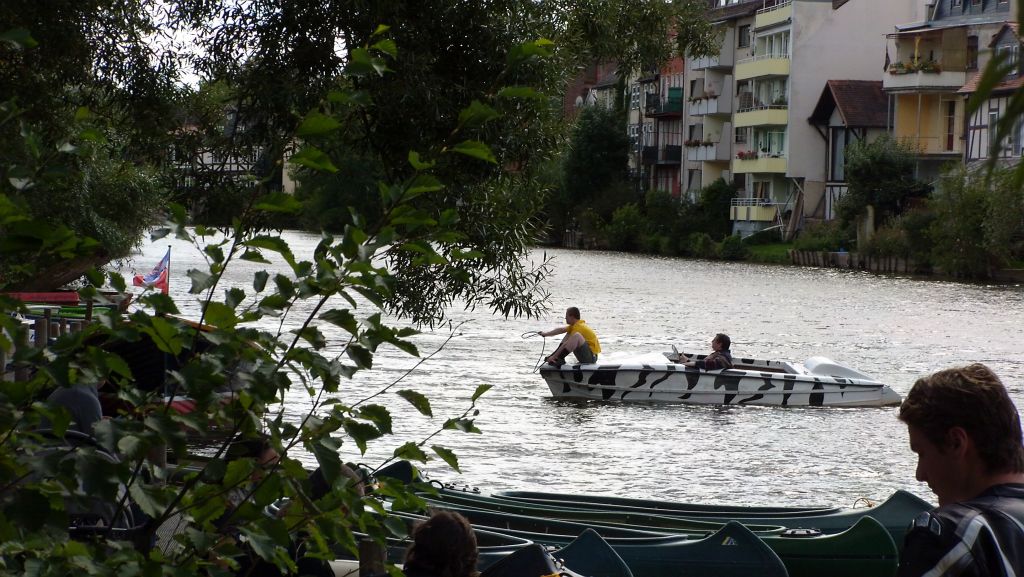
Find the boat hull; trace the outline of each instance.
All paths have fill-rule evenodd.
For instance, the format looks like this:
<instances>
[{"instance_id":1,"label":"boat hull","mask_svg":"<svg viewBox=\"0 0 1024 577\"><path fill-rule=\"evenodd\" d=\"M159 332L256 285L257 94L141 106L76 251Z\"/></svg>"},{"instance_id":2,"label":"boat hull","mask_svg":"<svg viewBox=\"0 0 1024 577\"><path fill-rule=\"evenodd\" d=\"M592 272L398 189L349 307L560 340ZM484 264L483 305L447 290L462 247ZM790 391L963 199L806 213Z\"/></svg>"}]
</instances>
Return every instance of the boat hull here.
<instances>
[{"instance_id":1,"label":"boat hull","mask_svg":"<svg viewBox=\"0 0 1024 577\"><path fill-rule=\"evenodd\" d=\"M883 383L846 377L732 369L708 372L674 363L654 364L619 364L563 365L559 367L542 367L540 371L555 398L614 401L730 405L871 407L900 404L900 396Z\"/></svg>"}]
</instances>

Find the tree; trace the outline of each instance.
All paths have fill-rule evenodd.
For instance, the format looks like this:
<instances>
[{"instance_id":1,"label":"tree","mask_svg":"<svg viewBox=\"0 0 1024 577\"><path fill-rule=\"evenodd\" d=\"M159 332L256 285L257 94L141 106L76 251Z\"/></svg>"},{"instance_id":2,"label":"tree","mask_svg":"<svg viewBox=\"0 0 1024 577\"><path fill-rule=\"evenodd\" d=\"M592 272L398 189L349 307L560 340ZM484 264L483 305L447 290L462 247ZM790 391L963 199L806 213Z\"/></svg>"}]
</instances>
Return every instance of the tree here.
<instances>
[{"instance_id":1,"label":"tree","mask_svg":"<svg viewBox=\"0 0 1024 577\"><path fill-rule=\"evenodd\" d=\"M348 481L334 482L326 496L316 498L295 453L299 448L314 456L328 479L339 479L339 447L345 444L365 453L367 444L392 433L392 414L380 399L392 386L371 395L345 385L354 374L372 368L375 350L385 343L417 356L413 328L387 325L381 313L397 307L418 319L443 318L449 299L466 296L463 271L489 274L458 209L441 203L449 187L476 180L478 167L494 164L493 152L481 142L456 137L408 152L409 176L396 181L377 181L381 210L352 214L352 222L336 235L326 235L311 255L296 254L280 238L258 226L268 214L296 212L301 206L291 197L270 191L255 199L230 229L186 228L185 210L175 206L173 221L154 235L174 234L195 241L209 260L208 270L191 270L192 292L203 300L203 315L196 324L178 320L176 304L166 295L154 292L139 299L148 308L126 316L115 310L102 313L102 320L38 348L27 347L28 328L6 312L26 309L0 296L1 350L7 356L18 342L14 365L32 376L0 388L0 562L10 572L65 576L85 566L92 572L124 575L225 574L253 563L269 563L288 573L297 570L291 555L301 546L308 556L333 559L335 546L356 553L355 530L379 539L405 531L374 499L363 500ZM122 406L118 415L95 426L96 446L67 445L35 429L46 417L58 439L66 433L70 415L38 402L50 389L83 385L111 388ZM89 251L93 244L77 241L69 231L33 221L9 197L11 185L1 183L0 224L24 223L25 237L39 242L2 245L3 255L23 259L26 250L67 259ZM544 307L543 268L522 281L502 277L480 291L491 296L485 305L500 312L532 315ZM298 123L295 139L303 143L292 159L309 167L316 158L329 173L333 164L318 145L331 140L342 125L339 118L314 110ZM174 366L157 386L143 387L120 351L142 344L172 357ZM213 456L176 483L165 483L169 471L150 456L166 447L181 460L190 452L189 435L214 443ZM113 513L87 536L69 526L69 516L98 502L122 513L130 504L127 496L149 520L136 526L120 526L127 514ZM270 446L286 457L265 471L255 457L227 458L229 444L255 438L265 429ZM440 459L458 471L458 456L429 437L394 448L394 459ZM439 428L479 433L474 423L477 401L489 386L481 385L467 399L467 409L443 420ZM299 423L286 419L280 401L293 386L307 391L313 408ZM223 286L222 273L239 259L269 267L254 274L251 286ZM176 548L160 553L149 548L157 528L172 517L181 517ZM392 51L368 48L369 68L349 70L351 79L385 73ZM425 504L405 487L384 481L379 492L394 499L396 508L419 508ZM120 274L91 272L82 296L90 299L104 283L121 292L126 286ZM435 290L406 300L398 289L403 281L424 274L433 274ZM454 120L453 135L479 121L483 104L472 100ZM434 416L429 400L414 390L394 391L424 415ZM330 323L349 337L332 353L321 327ZM199 409L185 415L171 408L173 397L194 398ZM535 41L511 50L543 57L547 42ZM289 504L279 516L267 518L262 509L285 498ZM400 274L380 264L390 260L418 270ZM512 56L508 73L529 61ZM47 158L47 168L56 169L64 157Z\"/></svg>"},{"instance_id":2,"label":"tree","mask_svg":"<svg viewBox=\"0 0 1024 577\"><path fill-rule=\"evenodd\" d=\"M930 187L914 178L914 151L907 145L888 135L884 135L872 141L859 141L848 146L846 154L846 170L848 190L837 205L836 212L845 226L866 214L869 205L875 208L875 223L884 222L891 217L901 214L907 206L907 199L927 197Z\"/></svg>"},{"instance_id":3,"label":"tree","mask_svg":"<svg viewBox=\"0 0 1024 577\"><path fill-rule=\"evenodd\" d=\"M20 274L23 262L0 260L0 273L13 288L52 290L80 277L89 267L127 256L159 213L164 187L159 171L143 165L163 157L172 123L174 61L154 55L147 38L155 32L142 1L111 2L106 0L38 2L13 0L0 6L0 159L0 179L16 185L9 198L25 207L29 215L49 224L65 226L77 234L99 241L93 252L74 263L51 261L31 278ZM55 156L62 156L61 171L50 170ZM67 142L68 134L80 134L84 137L74 143Z\"/></svg>"},{"instance_id":4,"label":"tree","mask_svg":"<svg viewBox=\"0 0 1024 577\"><path fill-rule=\"evenodd\" d=\"M622 191L627 188L628 156L629 141L626 135L624 115L619 111L597 107L587 107L578 116L564 162L562 183L557 196L551 199L550 213L557 233L560 229L558 223L569 224L573 218L573 213L583 207L592 207L603 220L609 220L615 210L630 201L629 196L623 196Z\"/></svg>"}]
</instances>

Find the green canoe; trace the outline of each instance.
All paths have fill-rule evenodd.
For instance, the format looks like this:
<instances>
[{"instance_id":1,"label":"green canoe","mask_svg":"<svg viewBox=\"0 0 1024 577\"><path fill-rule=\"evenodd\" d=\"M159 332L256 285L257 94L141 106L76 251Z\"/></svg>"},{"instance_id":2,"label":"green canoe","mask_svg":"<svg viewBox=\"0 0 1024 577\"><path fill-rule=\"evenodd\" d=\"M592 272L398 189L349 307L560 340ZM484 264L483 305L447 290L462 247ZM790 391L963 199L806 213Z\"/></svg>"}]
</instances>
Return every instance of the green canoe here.
<instances>
[{"instance_id":1,"label":"green canoe","mask_svg":"<svg viewBox=\"0 0 1024 577\"><path fill-rule=\"evenodd\" d=\"M573 572L590 577L634 577L627 564L615 551L598 533L591 529L587 529L570 544L554 552L552 556Z\"/></svg>"},{"instance_id":2,"label":"green canoe","mask_svg":"<svg viewBox=\"0 0 1024 577\"><path fill-rule=\"evenodd\" d=\"M463 507L435 502L435 507L456 511L463 515L476 527L517 537L550 546L563 546L572 540L572 535L579 534L589 528L604 537L637 577L675 574L674 563L682 558L701 567L713 562L694 554L701 548L689 549L688 544L707 541L711 538L696 534L669 534L621 525L612 526L545 518ZM862 517L851 527L836 534L826 535L811 531L789 531L785 533L756 535L744 526L746 533L758 538L783 560L791 576L859 577L864 575L886 577L895 573L898 555L896 546L887 529L872 517ZM725 525L743 527L739 523L730 522Z\"/></svg>"},{"instance_id":3,"label":"green canoe","mask_svg":"<svg viewBox=\"0 0 1024 577\"><path fill-rule=\"evenodd\" d=\"M773 518L814 515L840 512L840 508L825 506L789 507L777 506L750 506L715 504L700 504L598 495L520 491L502 491L484 497L498 500L524 502L553 506L639 512L660 515L699 518L708 516L716 518L731 516L749 518L764 516ZM453 487L442 489L443 493L465 494L483 496L478 491L458 490Z\"/></svg>"},{"instance_id":4,"label":"green canoe","mask_svg":"<svg viewBox=\"0 0 1024 577\"><path fill-rule=\"evenodd\" d=\"M906 529L916 516L933 508L932 504L906 491L898 490L883 502L872 507L841 509L819 509L797 514L797 509L773 508L782 511L776 516L765 513L769 508L720 507L721 512L713 513L715 505L705 505L703 514L693 515L690 510L695 505L678 503L568 494L562 495L560 501L552 498L530 500L520 497L504 498L511 494L522 495L526 492L508 492L489 496L443 488L436 499L472 506L495 508L533 506L541 509L531 509L530 515L537 515L547 507L554 518L576 518L567 510L621 512L623 523L630 524L627 518L643 514L650 515L640 524L648 526L657 525L653 518L675 517L694 520L725 522L733 519L748 526L752 524L783 526L789 528L816 529L826 534L838 533L851 527L864 517L870 516L883 525L897 544L901 546ZM623 501L633 501L635 506L619 505ZM657 505L645 508L638 505L642 502ZM601 506L600 499L608 499L609 505ZM669 529L672 523L661 523L662 528ZM556 495L548 493L534 495Z\"/></svg>"},{"instance_id":5,"label":"green canoe","mask_svg":"<svg viewBox=\"0 0 1024 577\"><path fill-rule=\"evenodd\" d=\"M618 528L594 527L562 521L536 518L469 509L454 509L466 516L476 529L507 534L546 546L567 548L576 540L575 534L583 535L588 529L599 534L625 563L634 577L682 577L686 576L717 577L785 577L787 573L782 561L759 537L741 524L729 522L713 534L702 538L691 538L685 535L658 535ZM586 551L576 551L574 555L586 555ZM576 549L587 549L582 544ZM576 570L567 562L567 568Z\"/></svg>"}]
</instances>

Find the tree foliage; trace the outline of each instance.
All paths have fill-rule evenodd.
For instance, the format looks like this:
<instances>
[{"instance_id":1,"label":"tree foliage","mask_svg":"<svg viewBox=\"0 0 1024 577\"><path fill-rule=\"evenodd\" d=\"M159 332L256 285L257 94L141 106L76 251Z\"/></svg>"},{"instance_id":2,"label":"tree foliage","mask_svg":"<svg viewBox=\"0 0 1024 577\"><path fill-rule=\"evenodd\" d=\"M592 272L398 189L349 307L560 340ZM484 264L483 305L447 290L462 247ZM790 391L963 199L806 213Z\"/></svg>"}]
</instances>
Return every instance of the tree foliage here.
<instances>
[{"instance_id":1,"label":"tree foliage","mask_svg":"<svg viewBox=\"0 0 1024 577\"><path fill-rule=\"evenodd\" d=\"M551 216L558 231L557 222L569 223L574 212L580 207L592 207L602 219L609 220L615 210L629 201L629 197L622 194L623 189L627 189L628 155L629 140L626 135L624 114L620 111L595 106L585 108L578 116L564 161L563 180L558 195L551 199Z\"/></svg>"},{"instance_id":2,"label":"tree foliage","mask_svg":"<svg viewBox=\"0 0 1024 577\"><path fill-rule=\"evenodd\" d=\"M844 225L855 222L857 218L865 214L867 205L875 206L875 222L883 222L890 217L900 214L907 206L907 199L925 197L930 191L930 186L914 179L915 167L914 150L904 143L888 135L884 135L872 141L858 141L847 147L845 171L849 188L837 205L836 212Z\"/></svg>"}]
</instances>

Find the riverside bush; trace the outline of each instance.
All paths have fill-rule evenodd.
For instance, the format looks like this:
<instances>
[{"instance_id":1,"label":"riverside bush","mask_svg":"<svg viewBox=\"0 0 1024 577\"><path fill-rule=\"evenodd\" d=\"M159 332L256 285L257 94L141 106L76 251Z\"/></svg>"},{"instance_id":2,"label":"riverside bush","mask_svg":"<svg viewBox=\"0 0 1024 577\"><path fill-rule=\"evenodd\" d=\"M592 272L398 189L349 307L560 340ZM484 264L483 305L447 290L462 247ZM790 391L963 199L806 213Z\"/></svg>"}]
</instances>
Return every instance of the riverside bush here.
<instances>
[{"instance_id":1,"label":"riverside bush","mask_svg":"<svg viewBox=\"0 0 1024 577\"><path fill-rule=\"evenodd\" d=\"M813 251L837 251L841 249L847 249L850 244L844 228L837 220L809 224L802 230L793 243L794 250Z\"/></svg>"},{"instance_id":2,"label":"riverside bush","mask_svg":"<svg viewBox=\"0 0 1024 577\"><path fill-rule=\"evenodd\" d=\"M749 250L739 235L732 235L723 239L720 246L719 253L720 258L727 260L742 260L748 256Z\"/></svg>"},{"instance_id":3,"label":"riverside bush","mask_svg":"<svg viewBox=\"0 0 1024 577\"><path fill-rule=\"evenodd\" d=\"M610 249L631 252L638 249L647 223L639 207L633 203L629 203L618 208L614 211L611 221L604 229Z\"/></svg>"}]
</instances>

